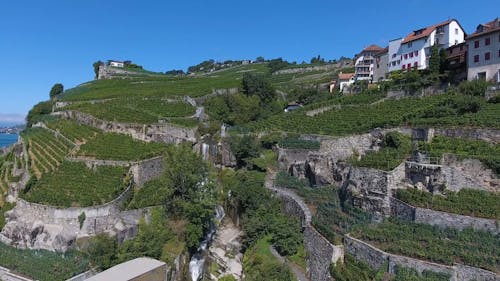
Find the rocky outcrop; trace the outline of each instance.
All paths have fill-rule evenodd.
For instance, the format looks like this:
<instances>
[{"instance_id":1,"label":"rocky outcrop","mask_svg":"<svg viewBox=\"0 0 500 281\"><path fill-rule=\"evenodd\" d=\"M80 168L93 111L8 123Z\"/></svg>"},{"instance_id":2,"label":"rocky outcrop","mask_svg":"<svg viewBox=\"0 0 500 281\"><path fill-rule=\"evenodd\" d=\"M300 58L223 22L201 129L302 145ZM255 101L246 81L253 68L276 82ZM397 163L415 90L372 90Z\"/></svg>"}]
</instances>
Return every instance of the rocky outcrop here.
<instances>
[{"instance_id":1,"label":"rocky outcrop","mask_svg":"<svg viewBox=\"0 0 500 281\"><path fill-rule=\"evenodd\" d=\"M212 280L217 280L224 276L232 275L237 280L241 280L243 276L243 255L241 252L242 248L241 237L243 233L239 228L234 225L230 218L226 218L218 228L213 241L208 250L210 260L217 265L217 272L211 272L210 275Z\"/></svg>"}]
</instances>

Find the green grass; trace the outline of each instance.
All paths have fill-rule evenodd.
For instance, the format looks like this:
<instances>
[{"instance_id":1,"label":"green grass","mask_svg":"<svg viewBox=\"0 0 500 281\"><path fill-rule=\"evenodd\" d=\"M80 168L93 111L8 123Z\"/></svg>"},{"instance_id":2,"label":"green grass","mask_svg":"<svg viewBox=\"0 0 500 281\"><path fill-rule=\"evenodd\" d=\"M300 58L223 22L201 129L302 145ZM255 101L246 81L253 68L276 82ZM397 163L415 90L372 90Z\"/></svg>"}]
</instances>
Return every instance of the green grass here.
<instances>
[{"instance_id":1,"label":"green grass","mask_svg":"<svg viewBox=\"0 0 500 281\"><path fill-rule=\"evenodd\" d=\"M148 143L133 139L132 137L126 135L114 133L105 133L98 135L93 139L81 146L78 155L103 160L113 160L132 161L150 158L160 155L165 151L166 147L164 144L156 143L152 142Z\"/></svg>"},{"instance_id":2,"label":"green grass","mask_svg":"<svg viewBox=\"0 0 500 281\"><path fill-rule=\"evenodd\" d=\"M112 201L126 188L124 179L127 172L126 168L105 166L99 166L92 169L87 168L83 163L64 162L57 170L50 174L45 174L40 180L32 180L21 195L22 198L30 202L66 208L69 207L85 207L103 204Z\"/></svg>"},{"instance_id":3,"label":"green grass","mask_svg":"<svg viewBox=\"0 0 500 281\"><path fill-rule=\"evenodd\" d=\"M448 153L459 155L460 159L471 158L481 160L486 166L493 170L496 175L500 175L500 144L491 144L485 141L479 140L471 140L459 138L453 138L438 136L433 138L431 143L419 143L419 149L428 152L432 158L433 157L441 158L443 154Z\"/></svg>"},{"instance_id":4,"label":"green grass","mask_svg":"<svg viewBox=\"0 0 500 281\"><path fill-rule=\"evenodd\" d=\"M402 222L394 219L389 219L379 224L358 226L350 235L369 243L387 252L395 254L402 255L448 265L456 263L460 263L471 266L483 268L495 272L500 272L500 235L495 235L488 232L466 229L462 231L448 228L444 229L436 226L406 222Z\"/></svg>"},{"instance_id":5,"label":"green grass","mask_svg":"<svg viewBox=\"0 0 500 281\"><path fill-rule=\"evenodd\" d=\"M290 281L294 280L293 275L290 270L285 264L281 264L276 257L273 256L270 250L270 237L267 236L257 241L253 246L246 250L243 260L243 266L246 279L254 281L261 280Z\"/></svg>"},{"instance_id":6,"label":"green grass","mask_svg":"<svg viewBox=\"0 0 500 281\"><path fill-rule=\"evenodd\" d=\"M336 110L331 110L313 117L305 116L305 110L299 110L287 113L281 113L260 121L250 123L246 127L254 132L267 131L281 131L308 134L337 135L342 136L357 133L363 133L375 128L388 128L405 125L416 126L459 126L500 128L500 105L487 103L478 97L445 94L422 98L409 98L398 100L389 100L373 105L362 104L358 106L346 107ZM469 107L469 103L476 103L481 106L477 112L468 111L475 109Z\"/></svg>"},{"instance_id":7,"label":"green grass","mask_svg":"<svg viewBox=\"0 0 500 281\"><path fill-rule=\"evenodd\" d=\"M385 140L382 148L375 152L370 152L364 155L359 159L351 159L352 164L356 166L372 168L387 171L391 171L402 163L411 153L411 137L395 132L390 132L385 136ZM352 157L356 158L357 156Z\"/></svg>"},{"instance_id":8,"label":"green grass","mask_svg":"<svg viewBox=\"0 0 500 281\"><path fill-rule=\"evenodd\" d=\"M500 194L498 193L469 189L463 189L458 192L445 191L444 195L434 195L431 193L411 188L409 189L398 189L396 193L396 198L409 204L414 206L463 215L500 220Z\"/></svg>"},{"instance_id":9,"label":"green grass","mask_svg":"<svg viewBox=\"0 0 500 281\"><path fill-rule=\"evenodd\" d=\"M295 255L289 256L287 257L290 261L301 267L305 273L307 268L306 263L306 255L304 245L302 245L297 249L297 253L293 254Z\"/></svg>"},{"instance_id":10,"label":"green grass","mask_svg":"<svg viewBox=\"0 0 500 281\"><path fill-rule=\"evenodd\" d=\"M81 273L89 269L89 261L79 253L74 252L70 252L63 254L42 250L35 250L19 249L0 243L0 265L30 277L36 280L45 281L51 281L64 280Z\"/></svg>"},{"instance_id":11,"label":"green grass","mask_svg":"<svg viewBox=\"0 0 500 281\"><path fill-rule=\"evenodd\" d=\"M129 123L136 123L147 124L156 123L160 120L172 117L186 117L195 114L195 108L188 104L180 101L167 100L163 98L153 97L141 98L129 97L112 99L101 103L77 103L64 108L64 109L75 110L89 114L99 119L111 121L115 121Z\"/></svg>"}]
</instances>

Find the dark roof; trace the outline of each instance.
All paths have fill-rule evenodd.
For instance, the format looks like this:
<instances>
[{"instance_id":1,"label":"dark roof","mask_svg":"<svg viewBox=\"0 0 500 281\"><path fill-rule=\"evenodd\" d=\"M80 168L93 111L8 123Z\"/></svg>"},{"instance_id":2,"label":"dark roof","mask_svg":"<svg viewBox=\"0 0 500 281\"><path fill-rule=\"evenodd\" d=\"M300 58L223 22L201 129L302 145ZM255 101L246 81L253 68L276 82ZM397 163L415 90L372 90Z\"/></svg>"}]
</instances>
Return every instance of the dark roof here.
<instances>
[{"instance_id":1,"label":"dark roof","mask_svg":"<svg viewBox=\"0 0 500 281\"><path fill-rule=\"evenodd\" d=\"M487 34L500 30L500 19L498 18L496 18L496 19L487 23L478 25L477 29L476 27L476 32L473 33L467 37L468 39L471 38Z\"/></svg>"},{"instance_id":2,"label":"dark roof","mask_svg":"<svg viewBox=\"0 0 500 281\"><path fill-rule=\"evenodd\" d=\"M403 44L417 40L423 38L428 37L433 31L439 27L444 26L452 22L452 21L456 21L458 24L458 21L454 19L449 19L449 20L433 25L413 31L404 38L401 44Z\"/></svg>"}]
</instances>

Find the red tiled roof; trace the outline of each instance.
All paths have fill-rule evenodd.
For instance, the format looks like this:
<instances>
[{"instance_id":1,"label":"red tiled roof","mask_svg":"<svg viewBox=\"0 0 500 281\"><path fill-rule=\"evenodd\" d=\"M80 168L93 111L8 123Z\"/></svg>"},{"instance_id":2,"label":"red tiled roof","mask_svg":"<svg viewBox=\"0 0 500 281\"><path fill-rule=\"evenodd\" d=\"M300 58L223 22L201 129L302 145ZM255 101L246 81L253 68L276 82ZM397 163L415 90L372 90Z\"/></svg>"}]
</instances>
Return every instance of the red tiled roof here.
<instances>
[{"instance_id":1,"label":"red tiled roof","mask_svg":"<svg viewBox=\"0 0 500 281\"><path fill-rule=\"evenodd\" d=\"M388 53L388 47L386 47L382 49L374 55L377 57L380 56L384 54Z\"/></svg>"},{"instance_id":2,"label":"red tiled roof","mask_svg":"<svg viewBox=\"0 0 500 281\"><path fill-rule=\"evenodd\" d=\"M339 80L349 80L356 74L354 73L340 73L339 76Z\"/></svg>"},{"instance_id":3,"label":"red tiled roof","mask_svg":"<svg viewBox=\"0 0 500 281\"><path fill-rule=\"evenodd\" d=\"M363 49L362 52L373 52L373 51L377 52L383 50L383 48L377 45L373 44Z\"/></svg>"},{"instance_id":4,"label":"red tiled roof","mask_svg":"<svg viewBox=\"0 0 500 281\"><path fill-rule=\"evenodd\" d=\"M418 30L422 30L423 31L419 34L415 34L415 31L413 31L404 38L401 44L404 44L413 41L423 38L428 37L436 28L447 25L453 21L457 21L455 19L451 19L446 21L430 26Z\"/></svg>"},{"instance_id":5,"label":"red tiled roof","mask_svg":"<svg viewBox=\"0 0 500 281\"><path fill-rule=\"evenodd\" d=\"M482 23L483 29L482 33L477 30L466 38L471 38L479 36L493 32L500 30L500 23L496 23L499 22L499 18L497 18L494 20L487 23L483 24ZM482 25L479 25L478 28L479 30L479 27Z\"/></svg>"}]
</instances>

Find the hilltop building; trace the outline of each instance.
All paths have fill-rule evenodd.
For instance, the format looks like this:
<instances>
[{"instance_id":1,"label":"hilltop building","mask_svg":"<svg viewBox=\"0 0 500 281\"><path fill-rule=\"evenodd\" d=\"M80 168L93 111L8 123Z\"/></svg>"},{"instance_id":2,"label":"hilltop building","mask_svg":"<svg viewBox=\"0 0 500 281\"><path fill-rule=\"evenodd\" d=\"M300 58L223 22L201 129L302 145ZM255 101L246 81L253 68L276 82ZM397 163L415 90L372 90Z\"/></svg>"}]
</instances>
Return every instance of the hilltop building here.
<instances>
[{"instance_id":1,"label":"hilltop building","mask_svg":"<svg viewBox=\"0 0 500 281\"><path fill-rule=\"evenodd\" d=\"M389 59L390 61L389 72L397 70L417 69L422 70L427 68L429 64L430 52L431 47L435 45L441 49L445 49L464 42L465 38L465 33L458 21L454 19L452 19L430 26L412 31L406 37L393 40L389 42Z\"/></svg>"},{"instance_id":2,"label":"hilltop building","mask_svg":"<svg viewBox=\"0 0 500 281\"><path fill-rule=\"evenodd\" d=\"M125 65L125 63L121 61L112 60L108 60L108 66L120 68L123 68Z\"/></svg>"},{"instance_id":3,"label":"hilltop building","mask_svg":"<svg viewBox=\"0 0 500 281\"><path fill-rule=\"evenodd\" d=\"M348 87L354 83L355 81L355 73L344 73L340 72L338 78L338 83L340 92L342 93L346 87Z\"/></svg>"},{"instance_id":4,"label":"hilltop building","mask_svg":"<svg viewBox=\"0 0 500 281\"><path fill-rule=\"evenodd\" d=\"M355 80L360 81L367 80L371 82L373 79L373 71L375 60L374 56L378 53L384 49L379 46L375 45L370 45L364 49L356 56L355 61Z\"/></svg>"},{"instance_id":5,"label":"hilltop building","mask_svg":"<svg viewBox=\"0 0 500 281\"><path fill-rule=\"evenodd\" d=\"M481 79L491 81L500 82L500 19L496 18L495 20L487 23L478 25L474 33L467 37L468 57L467 55L468 71L467 75L468 80Z\"/></svg>"},{"instance_id":6,"label":"hilltop building","mask_svg":"<svg viewBox=\"0 0 500 281\"><path fill-rule=\"evenodd\" d=\"M388 47L386 47L374 55L375 63L374 62L373 77L373 82L379 82L384 80L387 79L389 59L388 51Z\"/></svg>"}]
</instances>

